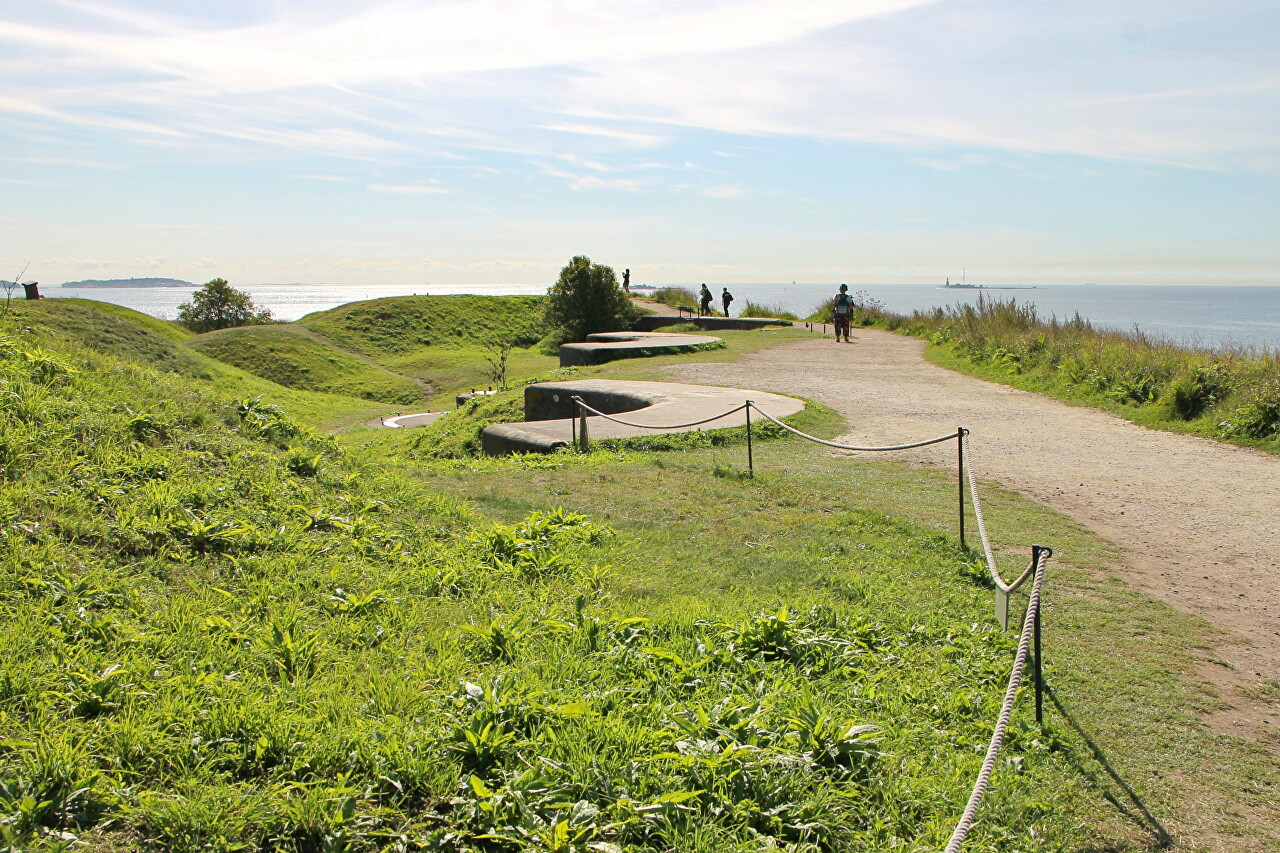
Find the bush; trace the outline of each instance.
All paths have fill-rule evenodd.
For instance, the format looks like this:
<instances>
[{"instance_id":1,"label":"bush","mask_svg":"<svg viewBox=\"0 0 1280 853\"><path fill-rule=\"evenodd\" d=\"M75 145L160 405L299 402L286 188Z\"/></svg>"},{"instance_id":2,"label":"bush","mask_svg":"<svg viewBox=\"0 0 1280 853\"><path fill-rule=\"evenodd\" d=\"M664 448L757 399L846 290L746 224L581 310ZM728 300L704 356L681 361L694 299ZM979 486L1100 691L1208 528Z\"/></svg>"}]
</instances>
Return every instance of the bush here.
<instances>
[{"instance_id":1,"label":"bush","mask_svg":"<svg viewBox=\"0 0 1280 853\"><path fill-rule=\"evenodd\" d=\"M754 302L748 299L740 316L746 318L774 318L795 321L799 318L793 313L785 310L779 302L770 306Z\"/></svg>"},{"instance_id":2,"label":"bush","mask_svg":"<svg viewBox=\"0 0 1280 853\"><path fill-rule=\"evenodd\" d=\"M692 290L688 288L675 286L668 286L657 289L649 298L653 301L676 307L696 308L699 302L698 295Z\"/></svg>"},{"instance_id":3,"label":"bush","mask_svg":"<svg viewBox=\"0 0 1280 853\"><path fill-rule=\"evenodd\" d=\"M576 256L561 271L559 279L548 293L545 316L548 325L564 331L570 340L579 341L592 333L630 329L640 314L619 284L612 267L595 264L586 256Z\"/></svg>"},{"instance_id":4,"label":"bush","mask_svg":"<svg viewBox=\"0 0 1280 853\"><path fill-rule=\"evenodd\" d=\"M194 332L199 333L226 328L272 323L270 310L257 308L248 294L231 287L226 280L219 278L209 282L193 294L192 301L179 305L178 321Z\"/></svg>"},{"instance_id":5,"label":"bush","mask_svg":"<svg viewBox=\"0 0 1280 853\"><path fill-rule=\"evenodd\" d=\"M1199 416L1225 396L1233 382L1230 365L1217 361L1207 364L1185 370L1170 382L1165 398L1172 415L1182 420L1191 420Z\"/></svg>"},{"instance_id":6,"label":"bush","mask_svg":"<svg viewBox=\"0 0 1280 853\"><path fill-rule=\"evenodd\" d=\"M1280 433L1280 379L1272 378L1255 389L1249 402L1235 411L1230 419L1221 423L1220 428L1223 435L1227 437L1266 438Z\"/></svg>"}]
</instances>

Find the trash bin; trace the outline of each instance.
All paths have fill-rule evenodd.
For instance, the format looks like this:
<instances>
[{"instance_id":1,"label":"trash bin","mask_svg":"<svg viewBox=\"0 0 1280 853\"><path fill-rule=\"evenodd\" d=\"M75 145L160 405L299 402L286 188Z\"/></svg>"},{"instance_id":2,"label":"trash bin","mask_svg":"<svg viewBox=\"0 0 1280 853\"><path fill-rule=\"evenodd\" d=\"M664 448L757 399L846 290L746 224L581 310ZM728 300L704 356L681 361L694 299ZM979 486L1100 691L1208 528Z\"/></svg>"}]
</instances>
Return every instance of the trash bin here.
<instances>
[{"instance_id":1,"label":"trash bin","mask_svg":"<svg viewBox=\"0 0 1280 853\"><path fill-rule=\"evenodd\" d=\"M34 300L42 298L39 293L38 288L38 282L27 282L22 284L25 292L26 299L30 300Z\"/></svg>"}]
</instances>

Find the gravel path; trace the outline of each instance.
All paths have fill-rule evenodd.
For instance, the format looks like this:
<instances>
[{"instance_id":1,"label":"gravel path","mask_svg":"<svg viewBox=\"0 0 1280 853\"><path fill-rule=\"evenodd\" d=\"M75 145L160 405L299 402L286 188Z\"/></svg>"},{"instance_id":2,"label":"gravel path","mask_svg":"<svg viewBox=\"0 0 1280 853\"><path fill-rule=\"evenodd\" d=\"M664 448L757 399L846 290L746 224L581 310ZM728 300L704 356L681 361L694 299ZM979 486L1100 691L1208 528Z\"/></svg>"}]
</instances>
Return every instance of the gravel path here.
<instances>
[{"instance_id":1,"label":"gravel path","mask_svg":"<svg viewBox=\"0 0 1280 853\"><path fill-rule=\"evenodd\" d=\"M843 414L853 427L841 442L885 444L934 436L966 426L977 474L1067 514L1115 544L1128 561L1116 571L1139 589L1204 618L1225 632L1227 640L1215 654L1232 667L1203 666L1204 676L1223 688L1236 707L1211 722L1222 728L1280 731L1280 706L1242 700L1236 687L1280 676L1280 458L1203 439L1145 429L1097 410L1068 406L1048 398L948 371L924 360L922 341L886 332L860 330L854 345L823 338L762 350L732 364L675 366L670 371L679 379L781 391L817 400ZM954 444L943 453L931 447L903 455L919 463L954 465Z\"/></svg>"}]
</instances>

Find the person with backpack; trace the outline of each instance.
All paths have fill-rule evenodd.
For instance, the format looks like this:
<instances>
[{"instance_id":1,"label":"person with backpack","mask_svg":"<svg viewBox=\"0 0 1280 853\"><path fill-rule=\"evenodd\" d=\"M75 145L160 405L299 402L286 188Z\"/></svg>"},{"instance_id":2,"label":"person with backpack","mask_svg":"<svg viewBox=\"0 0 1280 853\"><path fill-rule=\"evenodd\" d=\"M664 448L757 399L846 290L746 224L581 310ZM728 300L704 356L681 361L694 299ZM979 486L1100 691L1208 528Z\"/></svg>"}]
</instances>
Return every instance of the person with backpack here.
<instances>
[{"instance_id":1,"label":"person with backpack","mask_svg":"<svg viewBox=\"0 0 1280 853\"><path fill-rule=\"evenodd\" d=\"M703 283L699 294L700 304L700 316L710 315L711 311L710 304L711 306L712 296L711 292L705 283Z\"/></svg>"},{"instance_id":2,"label":"person with backpack","mask_svg":"<svg viewBox=\"0 0 1280 853\"><path fill-rule=\"evenodd\" d=\"M727 288L723 288L722 295L722 299L724 307L724 313L726 318L730 316L730 305L734 298Z\"/></svg>"},{"instance_id":3,"label":"person with backpack","mask_svg":"<svg viewBox=\"0 0 1280 853\"><path fill-rule=\"evenodd\" d=\"M850 332L854 309L853 299L848 294L848 288L847 284L841 284L833 302L833 313L836 341L840 341L842 330L845 342L851 342Z\"/></svg>"}]
</instances>

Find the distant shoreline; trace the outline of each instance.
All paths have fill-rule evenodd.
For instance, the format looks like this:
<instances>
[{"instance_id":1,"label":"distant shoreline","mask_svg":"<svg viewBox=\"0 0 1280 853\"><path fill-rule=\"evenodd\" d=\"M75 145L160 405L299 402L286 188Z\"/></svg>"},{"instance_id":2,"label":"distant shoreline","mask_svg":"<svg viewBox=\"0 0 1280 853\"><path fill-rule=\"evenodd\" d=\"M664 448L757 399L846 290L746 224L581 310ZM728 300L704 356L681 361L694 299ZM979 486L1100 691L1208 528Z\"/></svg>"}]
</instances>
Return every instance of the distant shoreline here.
<instances>
[{"instance_id":1,"label":"distant shoreline","mask_svg":"<svg viewBox=\"0 0 1280 853\"><path fill-rule=\"evenodd\" d=\"M59 286L66 288L114 288L133 287L140 288L163 287L174 287L193 288L198 287L194 283L170 278L133 278L129 279L103 280L87 280L72 282L64 282Z\"/></svg>"}]
</instances>

